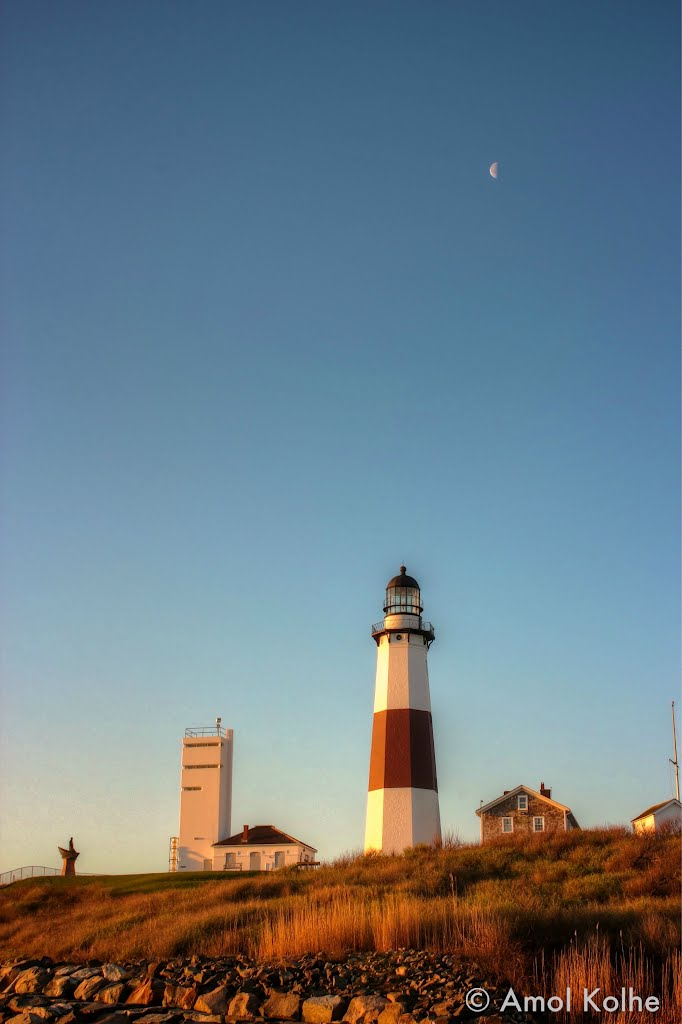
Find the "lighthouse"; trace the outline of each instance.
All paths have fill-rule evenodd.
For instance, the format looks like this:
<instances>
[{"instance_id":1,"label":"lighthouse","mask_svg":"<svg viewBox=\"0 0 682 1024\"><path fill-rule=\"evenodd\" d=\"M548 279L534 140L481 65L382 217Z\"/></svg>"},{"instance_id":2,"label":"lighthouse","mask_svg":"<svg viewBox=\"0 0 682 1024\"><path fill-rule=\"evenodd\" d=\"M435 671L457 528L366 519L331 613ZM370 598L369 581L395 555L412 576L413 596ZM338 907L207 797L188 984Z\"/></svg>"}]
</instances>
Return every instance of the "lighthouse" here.
<instances>
[{"instance_id":1,"label":"lighthouse","mask_svg":"<svg viewBox=\"0 0 682 1024\"><path fill-rule=\"evenodd\" d=\"M432 844L440 840L441 834L427 660L428 650L435 637L432 625L422 619L420 586L401 565L399 574L387 583L383 620L372 627L372 636L377 646L377 664L365 838L365 851L376 850L386 853L402 853L404 849L420 844Z\"/></svg>"}]
</instances>

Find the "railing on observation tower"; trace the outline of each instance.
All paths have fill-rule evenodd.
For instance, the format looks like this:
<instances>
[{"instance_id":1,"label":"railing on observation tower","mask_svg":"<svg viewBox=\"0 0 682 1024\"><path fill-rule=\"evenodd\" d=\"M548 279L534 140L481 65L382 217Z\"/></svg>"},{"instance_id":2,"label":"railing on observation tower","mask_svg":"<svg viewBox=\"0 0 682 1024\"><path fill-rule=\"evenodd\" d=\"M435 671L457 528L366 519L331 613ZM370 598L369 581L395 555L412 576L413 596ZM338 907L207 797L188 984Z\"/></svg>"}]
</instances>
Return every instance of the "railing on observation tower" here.
<instances>
[{"instance_id":1,"label":"railing on observation tower","mask_svg":"<svg viewBox=\"0 0 682 1024\"><path fill-rule=\"evenodd\" d=\"M195 738L202 737L219 736L223 738L227 737L227 729L215 725L210 727L190 728L186 728L184 734L185 738Z\"/></svg>"}]
</instances>

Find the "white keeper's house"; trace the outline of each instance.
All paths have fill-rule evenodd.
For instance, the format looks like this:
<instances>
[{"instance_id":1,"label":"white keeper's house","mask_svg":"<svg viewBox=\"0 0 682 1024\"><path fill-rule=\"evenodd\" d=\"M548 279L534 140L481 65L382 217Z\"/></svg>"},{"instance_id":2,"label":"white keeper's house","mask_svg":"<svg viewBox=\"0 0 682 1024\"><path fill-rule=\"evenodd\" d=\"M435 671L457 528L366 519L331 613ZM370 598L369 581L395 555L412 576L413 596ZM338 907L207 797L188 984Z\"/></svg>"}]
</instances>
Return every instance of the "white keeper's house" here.
<instances>
[{"instance_id":1,"label":"white keeper's house","mask_svg":"<svg viewBox=\"0 0 682 1024\"><path fill-rule=\"evenodd\" d=\"M316 849L271 825L260 825L252 826L244 825L242 832L213 844L213 870L250 871L268 871L295 865L311 867L316 866Z\"/></svg>"},{"instance_id":2,"label":"white keeper's house","mask_svg":"<svg viewBox=\"0 0 682 1024\"><path fill-rule=\"evenodd\" d=\"M679 831L682 825L682 805L678 799L672 798L648 808L631 821L635 834L642 834L648 832Z\"/></svg>"}]
</instances>

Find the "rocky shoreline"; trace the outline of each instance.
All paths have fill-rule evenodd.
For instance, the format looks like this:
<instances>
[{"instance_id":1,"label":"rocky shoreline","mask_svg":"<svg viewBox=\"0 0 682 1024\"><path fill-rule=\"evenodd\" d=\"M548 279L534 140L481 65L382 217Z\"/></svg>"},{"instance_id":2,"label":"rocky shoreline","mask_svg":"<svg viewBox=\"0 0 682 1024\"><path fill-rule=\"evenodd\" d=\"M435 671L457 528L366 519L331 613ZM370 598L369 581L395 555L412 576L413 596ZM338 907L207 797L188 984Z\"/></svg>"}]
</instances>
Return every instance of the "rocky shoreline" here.
<instances>
[{"instance_id":1,"label":"rocky shoreline","mask_svg":"<svg viewBox=\"0 0 682 1024\"><path fill-rule=\"evenodd\" d=\"M54 961L48 958L21 958L5 961L0 967L0 1024L181 1024L185 1021L208 1024L269 1021L323 1024L344 1020L345 1024L451 1024L476 1018L489 1024L533 1020L531 1016L512 1011L498 1012L510 985L489 982L475 963L465 963L454 956L411 950L351 954L341 959L309 955L268 963L240 955L220 957L179 957L168 960L108 963L92 960L79 964ZM467 1005L466 994L474 989L483 990L478 1002L490 1004L478 1014Z\"/></svg>"}]
</instances>

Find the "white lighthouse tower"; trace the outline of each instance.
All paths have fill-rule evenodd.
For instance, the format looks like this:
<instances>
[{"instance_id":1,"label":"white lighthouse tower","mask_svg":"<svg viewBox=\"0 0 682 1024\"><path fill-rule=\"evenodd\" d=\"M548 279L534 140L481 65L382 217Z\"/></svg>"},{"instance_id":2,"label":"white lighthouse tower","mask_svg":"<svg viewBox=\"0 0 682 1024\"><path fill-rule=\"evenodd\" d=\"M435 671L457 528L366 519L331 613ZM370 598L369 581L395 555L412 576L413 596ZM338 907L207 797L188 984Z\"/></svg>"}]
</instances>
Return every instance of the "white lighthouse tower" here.
<instances>
[{"instance_id":1,"label":"white lighthouse tower","mask_svg":"<svg viewBox=\"0 0 682 1024\"><path fill-rule=\"evenodd\" d=\"M365 849L399 854L408 847L440 841L441 833L427 662L428 649L435 636L432 624L423 620L419 585L401 565L399 575L390 580L386 589L385 618L372 627L372 635L377 645L377 667L365 839Z\"/></svg>"}]
</instances>

